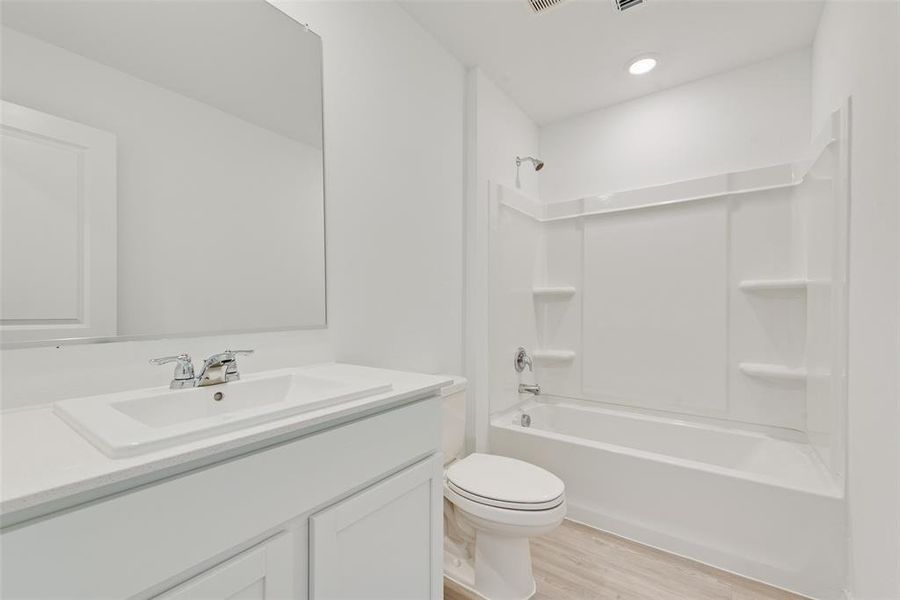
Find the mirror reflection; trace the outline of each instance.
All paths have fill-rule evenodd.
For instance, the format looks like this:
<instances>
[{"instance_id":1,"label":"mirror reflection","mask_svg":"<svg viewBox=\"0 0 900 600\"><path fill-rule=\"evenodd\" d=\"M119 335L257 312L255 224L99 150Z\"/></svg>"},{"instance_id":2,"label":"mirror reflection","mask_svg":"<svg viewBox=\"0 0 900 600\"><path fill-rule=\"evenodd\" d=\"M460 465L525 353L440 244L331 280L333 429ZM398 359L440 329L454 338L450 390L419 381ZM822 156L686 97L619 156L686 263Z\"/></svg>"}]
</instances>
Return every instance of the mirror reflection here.
<instances>
[{"instance_id":1,"label":"mirror reflection","mask_svg":"<svg viewBox=\"0 0 900 600\"><path fill-rule=\"evenodd\" d=\"M325 273L321 39L266 2L178 1L58 2L4 1L2 16L2 242L2 291L0 315L4 343L54 341L76 338L144 337L317 327L325 325Z\"/></svg>"}]
</instances>

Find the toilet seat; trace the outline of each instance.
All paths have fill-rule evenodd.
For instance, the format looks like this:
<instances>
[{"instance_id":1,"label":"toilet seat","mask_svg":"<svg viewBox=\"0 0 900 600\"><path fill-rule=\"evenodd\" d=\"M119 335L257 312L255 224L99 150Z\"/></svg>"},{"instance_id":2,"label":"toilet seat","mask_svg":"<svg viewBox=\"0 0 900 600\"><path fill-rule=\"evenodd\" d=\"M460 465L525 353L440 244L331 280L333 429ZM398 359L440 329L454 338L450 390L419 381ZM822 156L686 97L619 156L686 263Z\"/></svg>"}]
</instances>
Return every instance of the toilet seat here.
<instances>
[{"instance_id":1,"label":"toilet seat","mask_svg":"<svg viewBox=\"0 0 900 600\"><path fill-rule=\"evenodd\" d=\"M564 501L564 484L558 477L541 468L526 462L502 456L474 453L450 466L446 473L446 487L455 494L475 503L502 509L522 511L536 511L549 510L560 506Z\"/></svg>"},{"instance_id":2,"label":"toilet seat","mask_svg":"<svg viewBox=\"0 0 900 600\"><path fill-rule=\"evenodd\" d=\"M483 497L463 489L448 480L445 485L455 493L472 501L487 506L511 510L532 511L552 509L561 504L565 499L561 496L548 502L530 503L519 503L506 501Z\"/></svg>"}]
</instances>

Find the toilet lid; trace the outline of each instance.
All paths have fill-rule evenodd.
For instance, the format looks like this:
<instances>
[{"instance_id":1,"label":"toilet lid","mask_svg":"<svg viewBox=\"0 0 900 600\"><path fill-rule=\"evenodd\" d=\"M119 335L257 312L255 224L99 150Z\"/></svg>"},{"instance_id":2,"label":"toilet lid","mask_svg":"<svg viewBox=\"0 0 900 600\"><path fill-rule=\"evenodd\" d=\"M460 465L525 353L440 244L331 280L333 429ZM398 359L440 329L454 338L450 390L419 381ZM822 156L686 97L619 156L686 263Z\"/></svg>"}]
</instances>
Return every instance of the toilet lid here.
<instances>
[{"instance_id":1,"label":"toilet lid","mask_svg":"<svg viewBox=\"0 0 900 600\"><path fill-rule=\"evenodd\" d=\"M523 461L501 456L475 453L449 466L446 476L449 485L463 495L475 501L481 501L487 504L514 507L541 509L558 505L564 492L564 484L559 478L544 469Z\"/></svg>"}]
</instances>

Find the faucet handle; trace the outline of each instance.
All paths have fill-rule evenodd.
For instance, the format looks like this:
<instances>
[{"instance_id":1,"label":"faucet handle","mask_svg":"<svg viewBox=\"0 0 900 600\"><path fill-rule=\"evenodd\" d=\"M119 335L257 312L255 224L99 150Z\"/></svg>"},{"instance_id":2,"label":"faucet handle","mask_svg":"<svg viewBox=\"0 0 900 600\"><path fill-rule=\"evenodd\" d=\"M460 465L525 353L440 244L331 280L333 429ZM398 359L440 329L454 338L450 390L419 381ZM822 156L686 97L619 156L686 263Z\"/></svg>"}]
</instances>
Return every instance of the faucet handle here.
<instances>
[{"instance_id":1,"label":"faucet handle","mask_svg":"<svg viewBox=\"0 0 900 600\"><path fill-rule=\"evenodd\" d=\"M173 389L179 387L186 387L187 382L193 383L194 377L194 369L191 357L186 352L178 355L162 357L150 359L150 363L156 365L162 365L175 362L176 364L171 385Z\"/></svg>"},{"instance_id":2,"label":"faucet handle","mask_svg":"<svg viewBox=\"0 0 900 600\"><path fill-rule=\"evenodd\" d=\"M532 359L528 354L524 347L519 347L516 352L514 360L514 366L517 373L523 372L526 366L531 371L533 371L533 366Z\"/></svg>"},{"instance_id":3,"label":"faucet handle","mask_svg":"<svg viewBox=\"0 0 900 600\"><path fill-rule=\"evenodd\" d=\"M220 356L224 357L224 360L230 363L228 369L228 373L237 373L237 363L236 358L240 355L247 355L255 353L254 349L242 350L229 350L224 351Z\"/></svg>"},{"instance_id":4,"label":"faucet handle","mask_svg":"<svg viewBox=\"0 0 900 600\"><path fill-rule=\"evenodd\" d=\"M185 353L183 353L178 355L162 357L150 359L149 363L156 365L160 365L167 364L172 362L176 362L182 363L187 362L191 363L191 356Z\"/></svg>"}]
</instances>

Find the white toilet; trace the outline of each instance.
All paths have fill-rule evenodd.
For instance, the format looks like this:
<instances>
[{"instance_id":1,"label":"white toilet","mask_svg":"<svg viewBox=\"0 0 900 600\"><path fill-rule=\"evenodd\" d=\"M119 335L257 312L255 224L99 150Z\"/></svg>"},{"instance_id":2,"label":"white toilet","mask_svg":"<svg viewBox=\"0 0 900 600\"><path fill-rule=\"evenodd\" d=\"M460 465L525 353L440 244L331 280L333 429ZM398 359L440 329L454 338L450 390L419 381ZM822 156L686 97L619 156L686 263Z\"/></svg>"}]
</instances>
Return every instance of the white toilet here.
<instances>
[{"instance_id":1,"label":"white toilet","mask_svg":"<svg viewBox=\"0 0 900 600\"><path fill-rule=\"evenodd\" d=\"M446 576L489 600L524 600L535 594L529 545L529 538L550 532L562 523L566 513L564 484L558 477L541 468L526 462L506 457L477 453L464 456L466 379L454 377L454 383L442 390L443 401L444 502L445 549L444 566Z\"/></svg>"}]
</instances>

